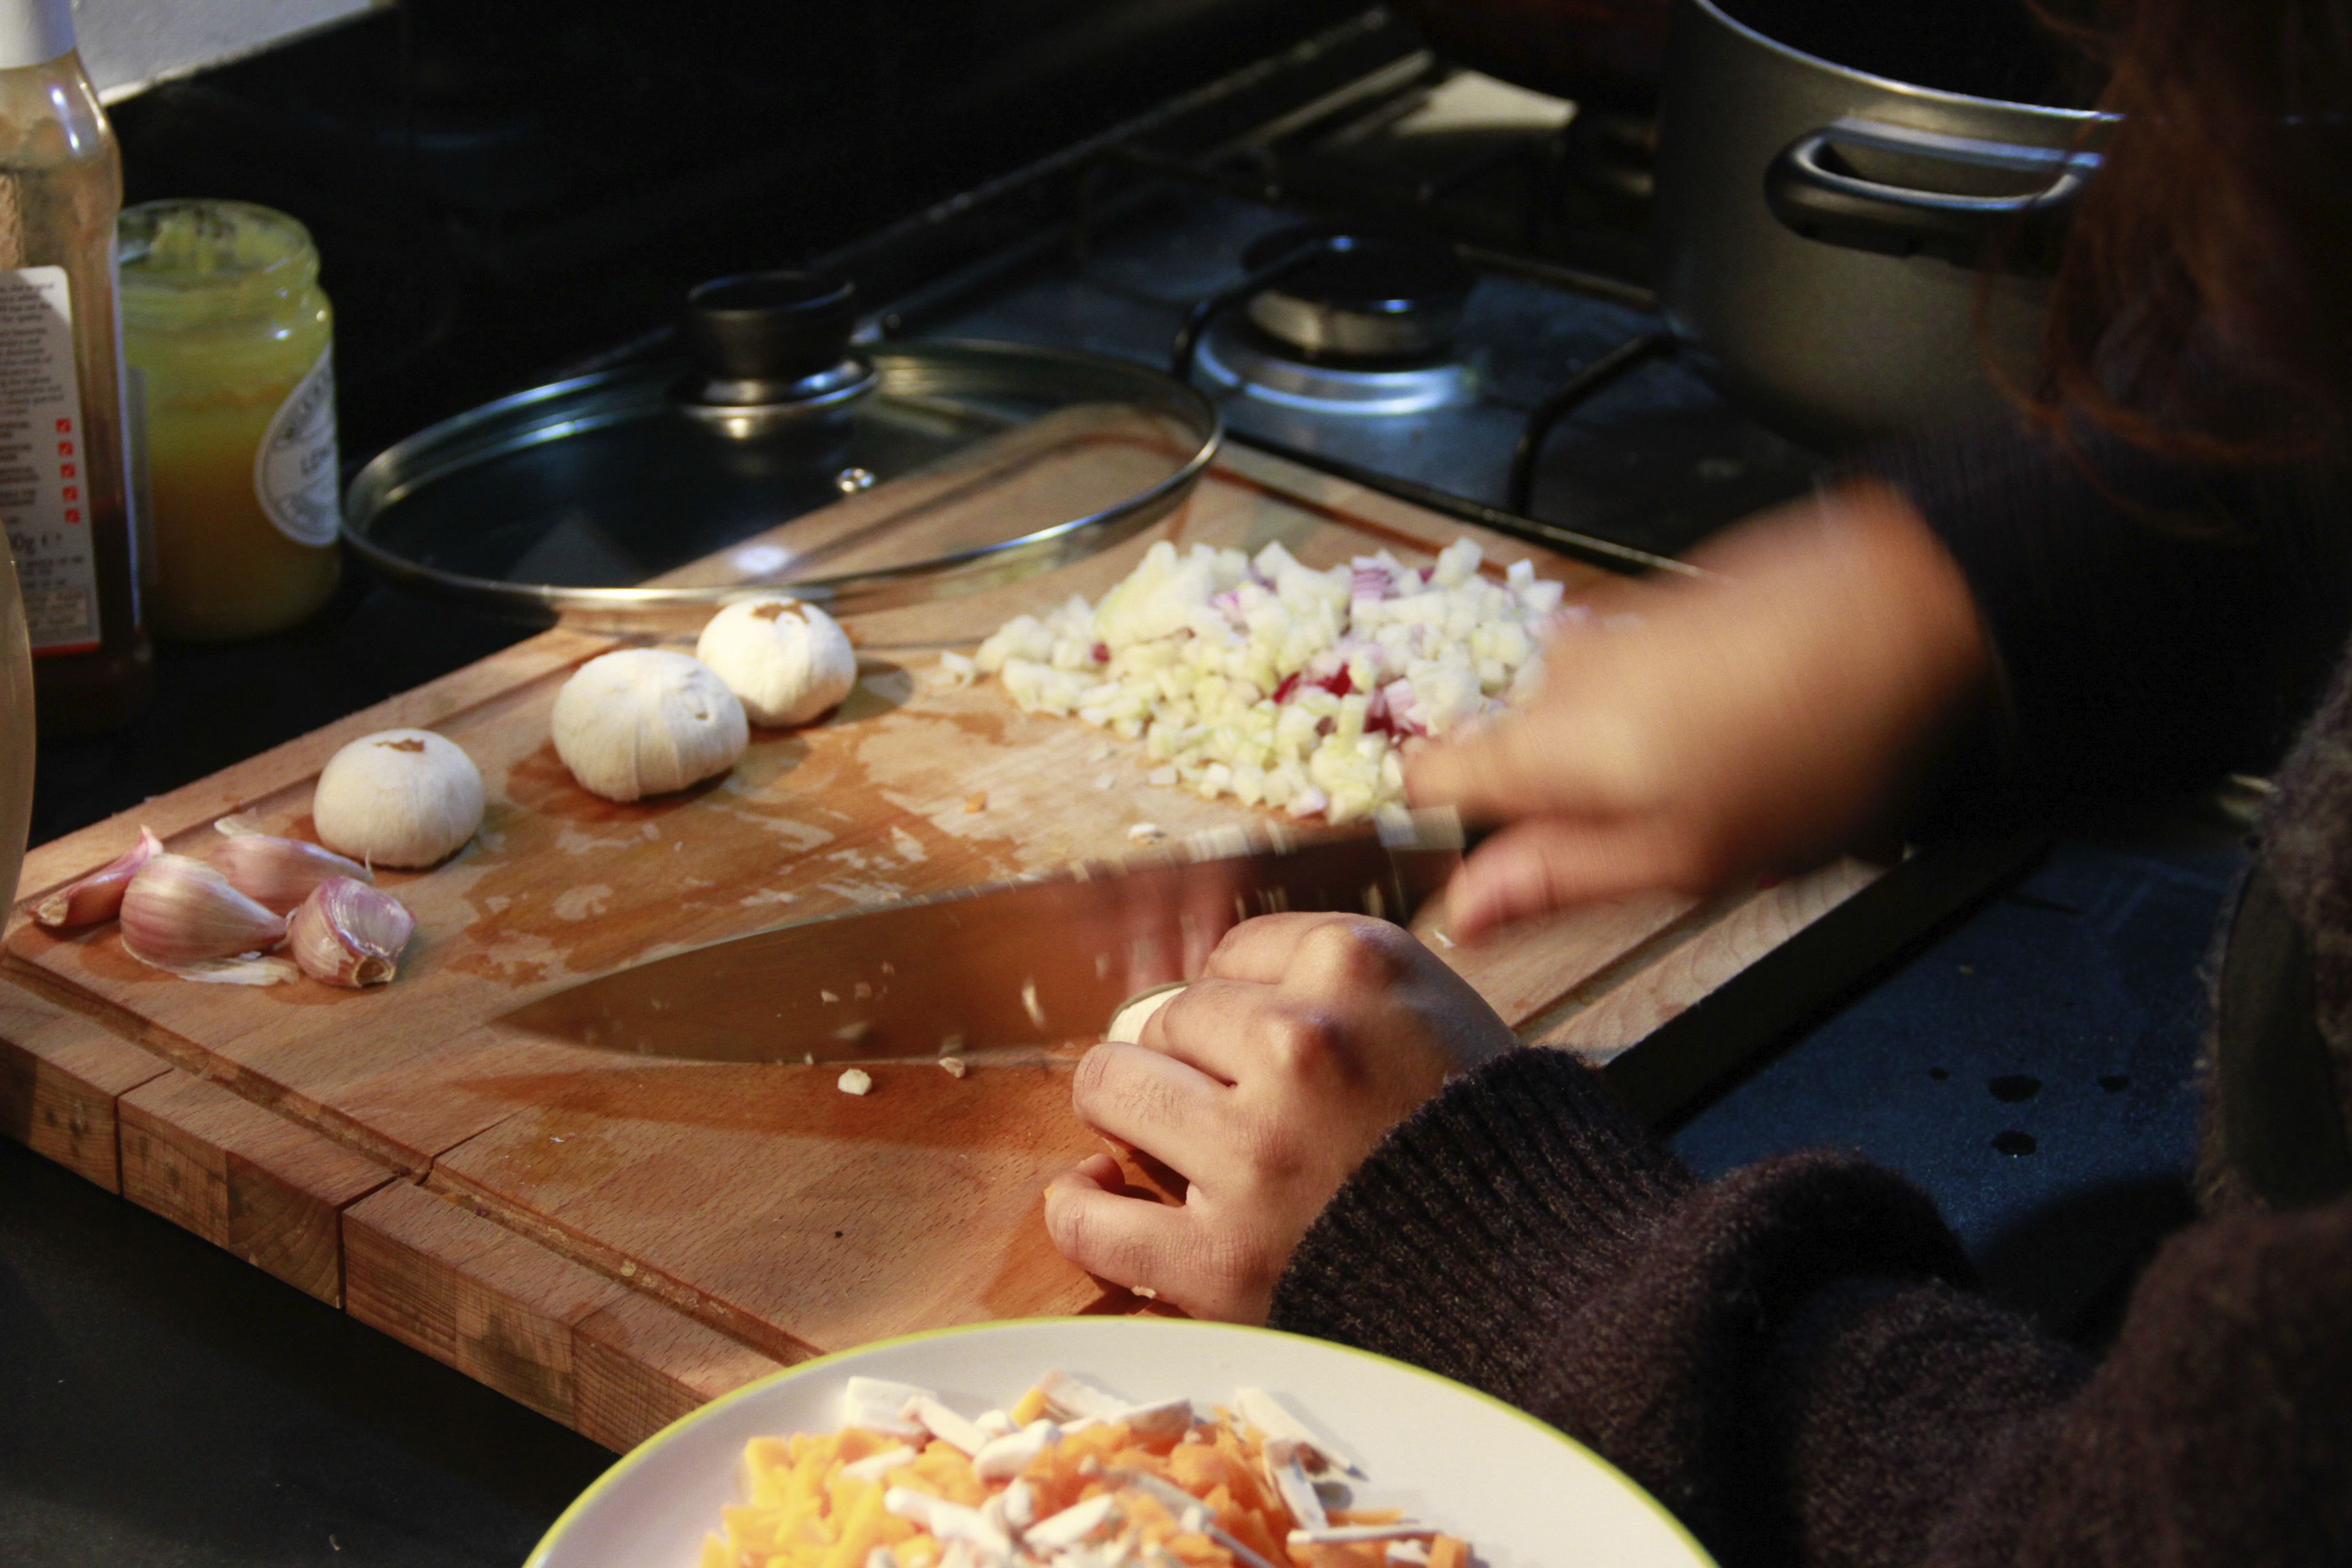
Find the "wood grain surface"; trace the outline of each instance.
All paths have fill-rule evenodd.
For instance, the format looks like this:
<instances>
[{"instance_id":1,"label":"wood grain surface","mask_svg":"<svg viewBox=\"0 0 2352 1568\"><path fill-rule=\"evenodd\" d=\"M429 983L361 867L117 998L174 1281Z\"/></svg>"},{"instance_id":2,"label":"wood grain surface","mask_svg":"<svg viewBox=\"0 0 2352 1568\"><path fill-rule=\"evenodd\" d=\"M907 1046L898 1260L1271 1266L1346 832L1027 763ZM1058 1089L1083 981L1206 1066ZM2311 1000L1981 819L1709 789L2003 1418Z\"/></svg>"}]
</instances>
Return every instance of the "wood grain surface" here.
<instances>
[{"instance_id":1,"label":"wood grain surface","mask_svg":"<svg viewBox=\"0 0 2352 1568\"><path fill-rule=\"evenodd\" d=\"M615 1445L773 1365L898 1332L989 1318L1133 1309L1135 1299L1064 1263L1037 1221L1045 1182L1097 1145L1067 1112L1068 1062L978 1069L961 1080L929 1066L877 1068L871 1095L840 1094L836 1068L653 1062L547 1042L500 1027L499 1016L550 991L691 942L1124 851L1138 819L1179 834L1254 818L1252 809L1148 784L1142 750L1075 721L1021 714L992 683L947 691L922 679L942 647L967 647L1013 614L1104 591L1159 537L1255 549L1276 539L1317 566L1384 546L1418 561L1466 531L1499 563L1528 557L1574 592L1605 574L1265 456L1230 449L1181 509L1128 543L1045 576L851 621L861 679L836 716L801 731L760 731L730 776L677 795L623 805L587 795L554 755L547 715L569 672L614 639L560 628L31 854L0 963L0 1129L514 1396ZM438 868L382 878L415 911L420 935L395 984L356 994L307 981L265 989L186 984L131 960L111 926L58 937L21 918L34 900L120 853L144 822L178 851L204 855L231 811L303 837L317 772L344 741L391 725L429 725L463 745L483 771L490 806L478 840ZM1593 906L1445 956L1517 1026L1601 1061L1869 878L1849 866L1726 903L1654 896ZM993 487L940 473L858 495L806 530L848 561L895 529L935 528L952 540L996 534L1102 487L1104 461L1144 462L1156 435L1133 430L1024 447L1013 483Z\"/></svg>"}]
</instances>

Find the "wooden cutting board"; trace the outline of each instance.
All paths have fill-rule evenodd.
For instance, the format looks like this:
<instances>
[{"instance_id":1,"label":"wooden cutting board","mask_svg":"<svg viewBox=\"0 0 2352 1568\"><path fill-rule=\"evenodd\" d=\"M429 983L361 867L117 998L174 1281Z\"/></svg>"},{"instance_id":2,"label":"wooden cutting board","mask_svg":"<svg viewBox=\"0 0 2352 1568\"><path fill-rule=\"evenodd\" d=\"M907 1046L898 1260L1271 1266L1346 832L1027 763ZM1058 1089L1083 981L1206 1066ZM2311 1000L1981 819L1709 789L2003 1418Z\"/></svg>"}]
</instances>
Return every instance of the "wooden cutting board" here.
<instances>
[{"instance_id":1,"label":"wooden cutting board","mask_svg":"<svg viewBox=\"0 0 2352 1568\"><path fill-rule=\"evenodd\" d=\"M1059 572L940 604L856 618L862 679L835 719L800 732L760 732L731 777L677 796L621 806L580 791L551 749L548 711L569 672L613 641L557 629L31 854L0 963L0 1130L595 1438L623 1447L701 1401L793 1360L897 1333L980 1319L1136 1309L1136 1298L1074 1269L1051 1249L1038 1218L1047 1180L1097 1146L1068 1113L1067 1063L950 1075L930 1067L877 1067L870 1096L840 1094L836 1068L648 1063L514 1035L491 1021L530 998L653 953L775 923L1127 851L1139 819L1177 835L1254 817L1252 809L1148 784L1141 748L1071 720L1021 714L992 683L943 692L920 679L943 647L966 647L1014 613L1105 590L1158 538L1255 548L1276 539L1316 566L1384 546L1416 562L1468 531L1498 564L1528 556L1573 591L1604 574L1260 454L1230 448L1182 508L1129 543ZM229 812L304 837L316 772L343 741L394 724L436 727L477 759L491 802L478 842L436 870L383 879L417 914L420 937L396 984L359 994L304 982L261 989L179 982L130 959L111 925L60 940L23 919L30 901L121 853L145 823L176 849L202 855ZM1849 861L1778 886L1707 902L1664 895L1596 905L1446 955L1528 1039L1607 1061L1873 879L1873 868ZM1094 431L1063 444L1027 442L997 486L973 483L971 468L869 490L824 518L845 555L887 525L970 530L972 508L1036 509L1103 488L1105 463L1146 462L1153 433Z\"/></svg>"}]
</instances>

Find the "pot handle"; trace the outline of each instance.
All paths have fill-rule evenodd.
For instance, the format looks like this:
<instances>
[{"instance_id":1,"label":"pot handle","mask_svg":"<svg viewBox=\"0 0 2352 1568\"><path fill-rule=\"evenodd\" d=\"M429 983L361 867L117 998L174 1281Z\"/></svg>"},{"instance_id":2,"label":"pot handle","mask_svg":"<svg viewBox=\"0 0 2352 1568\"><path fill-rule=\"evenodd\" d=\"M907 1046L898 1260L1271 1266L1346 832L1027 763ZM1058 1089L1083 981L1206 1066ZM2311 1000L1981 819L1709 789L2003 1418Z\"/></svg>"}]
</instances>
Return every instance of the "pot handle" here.
<instances>
[{"instance_id":1,"label":"pot handle","mask_svg":"<svg viewBox=\"0 0 2352 1568\"><path fill-rule=\"evenodd\" d=\"M1969 268L1982 263L1996 235L2007 239L2000 258L2009 272L2046 273L2054 269L2059 246L2075 205L2100 161L2097 154L1958 137L1847 117L1790 142L1773 160L1765 177L1766 204L1783 226L1810 240L1901 257L1927 254ZM1884 183L1832 167L1827 156L1841 142L1973 167L2051 174L2051 183L2038 192L2016 196L1973 196Z\"/></svg>"}]
</instances>

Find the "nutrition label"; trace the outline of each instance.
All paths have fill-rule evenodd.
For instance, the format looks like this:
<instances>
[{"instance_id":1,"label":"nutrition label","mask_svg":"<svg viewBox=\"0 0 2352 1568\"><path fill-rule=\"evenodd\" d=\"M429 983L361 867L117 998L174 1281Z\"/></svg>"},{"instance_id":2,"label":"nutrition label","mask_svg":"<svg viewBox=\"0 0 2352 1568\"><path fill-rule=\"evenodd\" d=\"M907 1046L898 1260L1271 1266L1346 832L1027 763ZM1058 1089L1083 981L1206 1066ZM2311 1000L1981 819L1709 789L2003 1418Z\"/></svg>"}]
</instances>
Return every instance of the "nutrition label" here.
<instances>
[{"instance_id":1,"label":"nutrition label","mask_svg":"<svg viewBox=\"0 0 2352 1568\"><path fill-rule=\"evenodd\" d=\"M32 647L36 654L79 653L98 647L100 633L79 381L74 359L70 290L65 270L54 266L0 271L0 515L16 563Z\"/></svg>"}]
</instances>

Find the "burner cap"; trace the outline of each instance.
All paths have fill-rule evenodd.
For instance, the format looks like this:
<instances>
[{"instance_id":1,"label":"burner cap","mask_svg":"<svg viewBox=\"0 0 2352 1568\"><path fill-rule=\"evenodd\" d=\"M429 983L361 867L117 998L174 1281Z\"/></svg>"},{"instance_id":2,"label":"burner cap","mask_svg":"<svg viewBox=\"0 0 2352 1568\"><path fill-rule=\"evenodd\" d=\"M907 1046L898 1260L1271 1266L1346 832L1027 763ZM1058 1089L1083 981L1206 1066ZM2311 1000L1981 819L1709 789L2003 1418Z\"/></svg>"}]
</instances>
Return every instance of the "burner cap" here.
<instances>
[{"instance_id":1,"label":"burner cap","mask_svg":"<svg viewBox=\"0 0 2352 1568\"><path fill-rule=\"evenodd\" d=\"M1244 269L1255 271L1277 262L1285 256L1322 240L1326 248L1251 299L1246 313L1255 326L1279 342L1313 359L1393 359L1426 355L1443 349L1453 336L1476 274L1441 246L1406 238L1303 226L1276 231L1254 241L1242 255Z\"/></svg>"}]
</instances>

